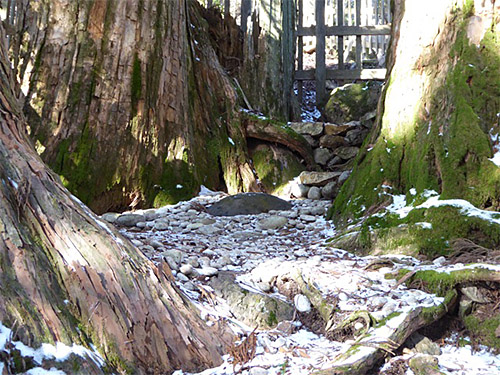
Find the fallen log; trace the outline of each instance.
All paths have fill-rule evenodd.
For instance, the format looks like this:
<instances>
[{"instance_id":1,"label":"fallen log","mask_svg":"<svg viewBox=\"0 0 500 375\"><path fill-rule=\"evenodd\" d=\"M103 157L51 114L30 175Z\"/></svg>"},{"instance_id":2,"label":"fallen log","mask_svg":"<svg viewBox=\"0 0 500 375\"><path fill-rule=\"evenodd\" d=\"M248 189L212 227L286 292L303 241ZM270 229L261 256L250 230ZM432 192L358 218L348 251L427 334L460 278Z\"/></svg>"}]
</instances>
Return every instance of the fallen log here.
<instances>
[{"instance_id":1,"label":"fallen log","mask_svg":"<svg viewBox=\"0 0 500 375\"><path fill-rule=\"evenodd\" d=\"M291 150L299 154L304 160L307 167L314 170L317 166L314 160L312 148L306 140L306 139L285 124L275 122L270 119L263 118L243 112L241 112L241 123L243 124L245 133L247 138L253 138L269 142L279 143L285 146Z\"/></svg>"}]
</instances>

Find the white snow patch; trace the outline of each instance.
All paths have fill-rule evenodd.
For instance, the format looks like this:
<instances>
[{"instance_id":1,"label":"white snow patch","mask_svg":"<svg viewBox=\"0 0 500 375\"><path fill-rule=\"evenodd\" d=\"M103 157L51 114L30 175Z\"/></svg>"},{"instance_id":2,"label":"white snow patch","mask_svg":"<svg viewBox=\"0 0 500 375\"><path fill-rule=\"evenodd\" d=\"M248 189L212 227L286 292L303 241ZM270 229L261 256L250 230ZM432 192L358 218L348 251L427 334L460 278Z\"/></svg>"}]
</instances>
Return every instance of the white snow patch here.
<instances>
[{"instance_id":1,"label":"white snow patch","mask_svg":"<svg viewBox=\"0 0 500 375\"><path fill-rule=\"evenodd\" d=\"M415 225L419 226L424 229L432 229L432 224L427 222L419 222L415 223Z\"/></svg>"},{"instance_id":2,"label":"white snow patch","mask_svg":"<svg viewBox=\"0 0 500 375\"><path fill-rule=\"evenodd\" d=\"M176 189L182 189L183 187L183 185L179 184L177 184L176 187Z\"/></svg>"},{"instance_id":3,"label":"white snow patch","mask_svg":"<svg viewBox=\"0 0 500 375\"><path fill-rule=\"evenodd\" d=\"M409 191L412 196L414 196L418 193L417 192L415 188L411 188Z\"/></svg>"},{"instance_id":4,"label":"white snow patch","mask_svg":"<svg viewBox=\"0 0 500 375\"><path fill-rule=\"evenodd\" d=\"M18 185L16 181L15 181L9 177L8 178L8 179L11 184L14 188L15 189L17 190L18 189Z\"/></svg>"},{"instance_id":5,"label":"white snow patch","mask_svg":"<svg viewBox=\"0 0 500 375\"><path fill-rule=\"evenodd\" d=\"M72 346L68 346L58 341L55 346L47 343L43 343L40 348L36 349L30 347L19 341L11 341L12 345L20 352L23 357L33 357L34 362L41 364L44 359L53 360L60 362L66 360L72 353L81 357L88 357L98 365L101 366L105 363L103 359L98 352L90 350L80 345L73 344ZM6 327L0 322L0 350L9 351L5 347L12 337L12 330Z\"/></svg>"},{"instance_id":6,"label":"white snow patch","mask_svg":"<svg viewBox=\"0 0 500 375\"><path fill-rule=\"evenodd\" d=\"M228 137L228 140L231 145L235 146L235 144L232 138L230 137Z\"/></svg>"}]
</instances>

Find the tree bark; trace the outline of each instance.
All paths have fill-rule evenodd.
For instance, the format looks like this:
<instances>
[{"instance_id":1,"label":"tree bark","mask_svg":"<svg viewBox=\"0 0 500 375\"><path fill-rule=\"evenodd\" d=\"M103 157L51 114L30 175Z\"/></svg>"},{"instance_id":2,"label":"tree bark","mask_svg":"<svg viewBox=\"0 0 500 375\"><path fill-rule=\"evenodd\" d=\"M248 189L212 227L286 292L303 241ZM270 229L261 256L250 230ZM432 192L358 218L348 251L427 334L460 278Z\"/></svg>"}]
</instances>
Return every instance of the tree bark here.
<instances>
[{"instance_id":1,"label":"tree bark","mask_svg":"<svg viewBox=\"0 0 500 375\"><path fill-rule=\"evenodd\" d=\"M17 25L19 31L27 41L21 49L24 53L20 58L15 50L11 49L26 91L26 105L32 136L43 159L63 179L64 185L96 211L153 205L158 206L190 197L197 192L201 183L212 189L226 190L230 193L257 189L256 179L249 164L245 140L235 115L236 92L210 45L207 26L197 1L111 0L56 0L48 2L31 2L25 7L24 24L37 25L26 30Z\"/></svg>"},{"instance_id":2,"label":"tree bark","mask_svg":"<svg viewBox=\"0 0 500 375\"><path fill-rule=\"evenodd\" d=\"M31 146L26 133L26 126L15 90L15 82L5 48L6 39L2 28L0 64L0 292L0 320L6 325L13 325L15 321L22 327L16 338L35 345L46 341L81 342L87 345L95 344L111 366L120 371L134 373L169 373L178 368L194 371L220 363L224 345L231 340L225 327L208 327L198 316L196 309L176 287L169 269L165 263L156 266L148 260L122 236L102 222L60 184L58 177L47 168Z\"/></svg>"},{"instance_id":3,"label":"tree bark","mask_svg":"<svg viewBox=\"0 0 500 375\"><path fill-rule=\"evenodd\" d=\"M345 223L364 207L369 213L388 198L380 192L383 186L390 186L392 194L407 194L413 187L419 195L426 189L436 190L443 199L462 198L481 208L497 210L500 206L500 176L497 166L490 160L497 143L491 136L499 133L498 111L499 105L500 60L499 49L498 4L475 2L442 1L438 4L429 0L425 3L400 0L395 1L391 45L388 54L389 79L384 89L378 112L377 123L359 155L352 176L343 187L330 214L340 223ZM419 26L422 18L426 19L425 30Z\"/></svg>"}]
</instances>

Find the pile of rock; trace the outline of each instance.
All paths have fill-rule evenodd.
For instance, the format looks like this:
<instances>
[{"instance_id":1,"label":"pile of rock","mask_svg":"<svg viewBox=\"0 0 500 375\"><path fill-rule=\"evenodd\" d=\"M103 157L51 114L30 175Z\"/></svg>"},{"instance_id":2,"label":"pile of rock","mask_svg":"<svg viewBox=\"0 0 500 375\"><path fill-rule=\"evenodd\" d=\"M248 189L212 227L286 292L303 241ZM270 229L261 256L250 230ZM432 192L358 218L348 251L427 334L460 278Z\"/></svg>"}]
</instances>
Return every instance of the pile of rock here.
<instances>
[{"instance_id":1,"label":"pile of rock","mask_svg":"<svg viewBox=\"0 0 500 375\"><path fill-rule=\"evenodd\" d=\"M303 136L309 143L313 149L314 157L315 162L324 170L329 171L343 171L351 168L351 161L357 155L360 148L373 123L376 113L373 111L364 115L360 121L353 121L340 125L331 123L313 122L293 122L288 124L292 129Z\"/></svg>"},{"instance_id":2,"label":"pile of rock","mask_svg":"<svg viewBox=\"0 0 500 375\"><path fill-rule=\"evenodd\" d=\"M300 174L291 188L291 195L297 198L308 198L313 200L326 199L334 199L342 185L348 178L352 170L344 170L346 171L326 172L311 172L305 171Z\"/></svg>"}]
</instances>

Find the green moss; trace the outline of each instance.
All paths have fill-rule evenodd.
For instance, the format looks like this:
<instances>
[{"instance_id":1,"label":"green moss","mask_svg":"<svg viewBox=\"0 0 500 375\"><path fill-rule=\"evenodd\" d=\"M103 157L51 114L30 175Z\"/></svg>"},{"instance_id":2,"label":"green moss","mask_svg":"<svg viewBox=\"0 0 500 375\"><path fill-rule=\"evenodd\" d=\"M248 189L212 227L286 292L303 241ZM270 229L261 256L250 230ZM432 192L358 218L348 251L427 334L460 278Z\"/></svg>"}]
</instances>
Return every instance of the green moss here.
<instances>
[{"instance_id":1,"label":"green moss","mask_svg":"<svg viewBox=\"0 0 500 375\"><path fill-rule=\"evenodd\" d=\"M132 67L131 84L131 117L136 116L138 107L138 103L141 98L142 92L142 79L141 62L138 56L137 51L134 56Z\"/></svg>"},{"instance_id":2,"label":"green moss","mask_svg":"<svg viewBox=\"0 0 500 375\"><path fill-rule=\"evenodd\" d=\"M342 188L329 213L339 226L361 218L365 210L383 204L387 197L379 193L381 185L391 185L393 194L407 194L410 188L415 188L419 191L430 189L440 192L442 198L464 198L478 207L500 208L500 169L487 159L493 156L488 134L492 127L498 126L496 115L500 106L500 39L496 30L487 31L478 49L468 41L466 27L473 8L473 1L468 1L463 9L453 19L456 25L447 26L458 30L449 50L434 50L422 55L421 65L426 67L430 76L435 76L437 70L443 71L444 67L435 67L445 53L449 53L445 60L452 62L446 68L446 79L431 80L427 95L421 99L427 103L428 114L423 109L415 115L412 123L405 124L405 134L390 137L387 124L383 123L381 129L375 127L370 137L373 148L369 151L364 148L359 154L351 177ZM399 82L391 76L387 91ZM433 247L441 246L438 241Z\"/></svg>"},{"instance_id":3,"label":"green moss","mask_svg":"<svg viewBox=\"0 0 500 375\"><path fill-rule=\"evenodd\" d=\"M479 339L480 343L494 349L497 353L500 352L500 338L495 336L495 332L500 325L500 314L496 314L495 316L484 319L485 318L479 318L473 314L467 316L463 319L465 326L469 331L475 339Z\"/></svg>"},{"instance_id":4,"label":"green moss","mask_svg":"<svg viewBox=\"0 0 500 375\"><path fill-rule=\"evenodd\" d=\"M278 322L276 315L276 313L272 310L271 310L268 315L267 319L266 320L266 324L270 327L272 327L279 323Z\"/></svg>"}]
</instances>

